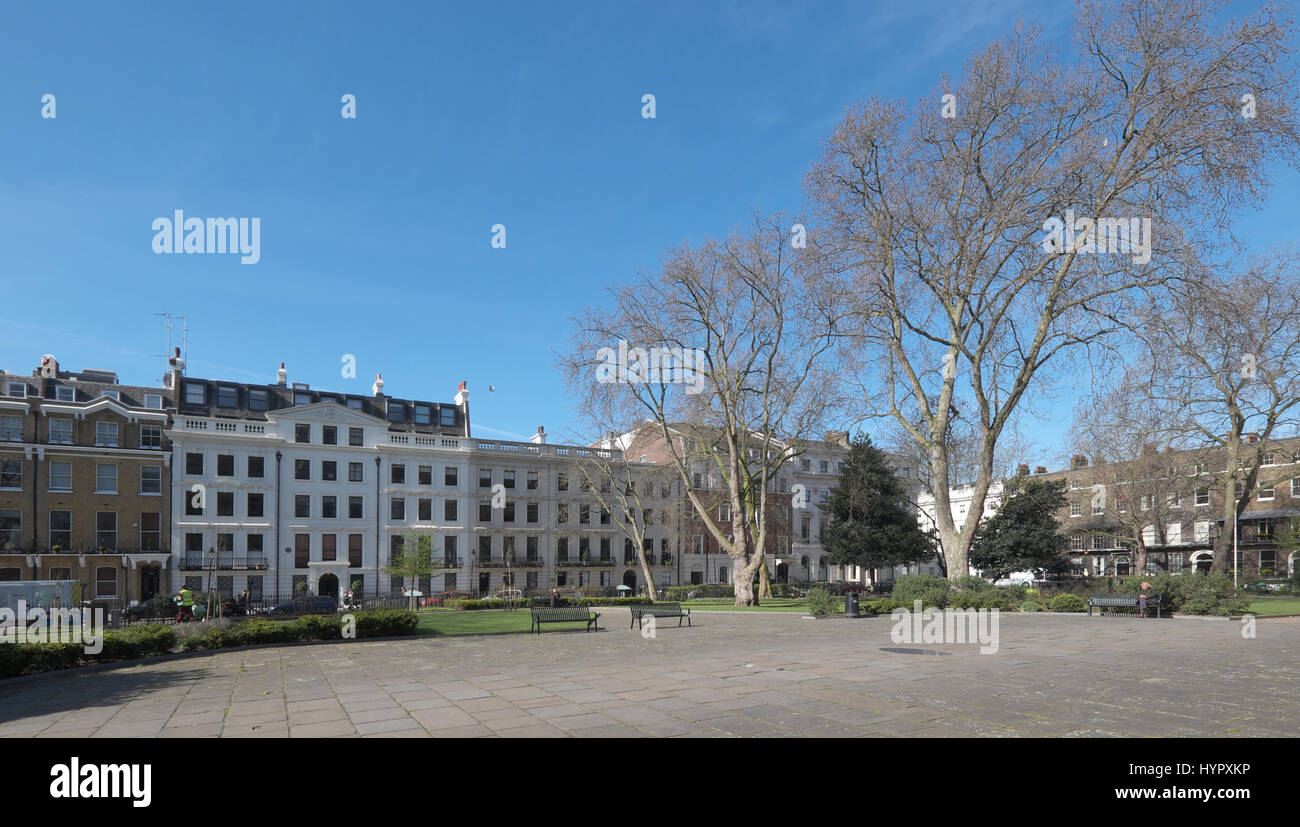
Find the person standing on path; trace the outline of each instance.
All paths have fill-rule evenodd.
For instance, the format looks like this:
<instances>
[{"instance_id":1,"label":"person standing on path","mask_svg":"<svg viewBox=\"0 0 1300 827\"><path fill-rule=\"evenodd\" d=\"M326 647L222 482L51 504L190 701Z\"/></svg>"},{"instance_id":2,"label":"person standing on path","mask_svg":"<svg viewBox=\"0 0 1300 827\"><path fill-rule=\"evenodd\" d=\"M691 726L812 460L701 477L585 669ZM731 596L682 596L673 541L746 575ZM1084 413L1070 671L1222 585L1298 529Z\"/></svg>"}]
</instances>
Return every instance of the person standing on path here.
<instances>
[{"instance_id":1,"label":"person standing on path","mask_svg":"<svg viewBox=\"0 0 1300 827\"><path fill-rule=\"evenodd\" d=\"M178 613L176 621L178 623L191 621L193 618L193 607L195 603L192 591L183 586L178 595Z\"/></svg>"}]
</instances>

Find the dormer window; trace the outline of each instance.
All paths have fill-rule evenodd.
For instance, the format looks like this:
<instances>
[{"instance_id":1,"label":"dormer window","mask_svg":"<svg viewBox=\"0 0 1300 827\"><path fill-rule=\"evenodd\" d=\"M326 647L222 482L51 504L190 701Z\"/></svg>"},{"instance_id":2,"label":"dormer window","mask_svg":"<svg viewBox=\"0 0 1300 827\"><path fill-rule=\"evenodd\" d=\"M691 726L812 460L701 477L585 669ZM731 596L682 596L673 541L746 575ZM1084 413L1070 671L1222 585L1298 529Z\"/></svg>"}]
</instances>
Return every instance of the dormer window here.
<instances>
[{"instance_id":1,"label":"dormer window","mask_svg":"<svg viewBox=\"0 0 1300 827\"><path fill-rule=\"evenodd\" d=\"M454 407L449 407L445 406L440 409L440 424L444 427L454 427L456 420L456 412Z\"/></svg>"},{"instance_id":2,"label":"dormer window","mask_svg":"<svg viewBox=\"0 0 1300 827\"><path fill-rule=\"evenodd\" d=\"M311 393L299 392L295 392L293 396L293 404L297 406L309 405L313 402Z\"/></svg>"},{"instance_id":3,"label":"dormer window","mask_svg":"<svg viewBox=\"0 0 1300 827\"><path fill-rule=\"evenodd\" d=\"M25 382L6 382L6 396L12 397L23 398L27 398L27 387Z\"/></svg>"},{"instance_id":4,"label":"dormer window","mask_svg":"<svg viewBox=\"0 0 1300 827\"><path fill-rule=\"evenodd\" d=\"M145 404L145 409L162 410L163 406L162 401L162 395L158 394L145 394L144 398Z\"/></svg>"},{"instance_id":5,"label":"dormer window","mask_svg":"<svg viewBox=\"0 0 1300 827\"><path fill-rule=\"evenodd\" d=\"M395 423L400 423L405 422L406 413L404 404L390 401L388 408L388 421Z\"/></svg>"},{"instance_id":6,"label":"dormer window","mask_svg":"<svg viewBox=\"0 0 1300 827\"><path fill-rule=\"evenodd\" d=\"M431 424L431 408L427 405L417 404L413 407L415 412L414 417L415 424L420 425L427 425Z\"/></svg>"},{"instance_id":7,"label":"dormer window","mask_svg":"<svg viewBox=\"0 0 1300 827\"><path fill-rule=\"evenodd\" d=\"M250 390L248 396L248 402L249 410L254 411L267 411L267 391L263 390Z\"/></svg>"},{"instance_id":8,"label":"dormer window","mask_svg":"<svg viewBox=\"0 0 1300 827\"><path fill-rule=\"evenodd\" d=\"M346 404L348 408L360 411L363 410L362 400L358 398L347 398Z\"/></svg>"},{"instance_id":9,"label":"dormer window","mask_svg":"<svg viewBox=\"0 0 1300 827\"><path fill-rule=\"evenodd\" d=\"M206 403L206 388L204 384L200 382L186 382L184 385L184 399L186 404L202 405Z\"/></svg>"},{"instance_id":10,"label":"dormer window","mask_svg":"<svg viewBox=\"0 0 1300 827\"><path fill-rule=\"evenodd\" d=\"M63 402L75 402L75 388L61 385L55 388L56 400Z\"/></svg>"},{"instance_id":11,"label":"dormer window","mask_svg":"<svg viewBox=\"0 0 1300 827\"><path fill-rule=\"evenodd\" d=\"M223 408L238 408L238 388L236 387L223 385L218 387L217 406Z\"/></svg>"}]
</instances>

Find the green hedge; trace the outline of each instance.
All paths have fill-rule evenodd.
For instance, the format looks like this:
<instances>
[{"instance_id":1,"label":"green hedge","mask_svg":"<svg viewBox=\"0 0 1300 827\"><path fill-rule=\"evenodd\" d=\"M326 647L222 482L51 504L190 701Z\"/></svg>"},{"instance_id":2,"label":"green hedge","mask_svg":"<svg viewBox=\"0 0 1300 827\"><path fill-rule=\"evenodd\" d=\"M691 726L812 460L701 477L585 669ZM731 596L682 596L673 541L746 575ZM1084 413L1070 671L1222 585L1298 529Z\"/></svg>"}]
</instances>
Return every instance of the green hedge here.
<instances>
[{"instance_id":1,"label":"green hedge","mask_svg":"<svg viewBox=\"0 0 1300 827\"><path fill-rule=\"evenodd\" d=\"M86 654L82 643L59 643L0 645L0 677L12 677L74 667L79 665L139 658L172 651L176 645L176 636L171 627L164 625L150 625L121 630L104 631L102 650L96 654Z\"/></svg>"},{"instance_id":2,"label":"green hedge","mask_svg":"<svg viewBox=\"0 0 1300 827\"><path fill-rule=\"evenodd\" d=\"M819 588L812 588L807 595L807 601L810 614L817 616L824 616L837 612L838 603L826 590Z\"/></svg>"},{"instance_id":3,"label":"green hedge","mask_svg":"<svg viewBox=\"0 0 1300 827\"><path fill-rule=\"evenodd\" d=\"M239 621L226 628L215 628L184 638L181 645L184 651L197 651L250 645L283 643L301 641L341 639L342 635L342 615L309 615L290 621L279 621L257 618ZM410 610L380 609L352 613L356 621L356 638L403 636L415 634L419 622L416 613Z\"/></svg>"},{"instance_id":4,"label":"green hedge","mask_svg":"<svg viewBox=\"0 0 1300 827\"><path fill-rule=\"evenodd\" d=\"M1049 603L1050 610L1054 612L1083 612L1086 608L1086 603L1084 599L1077 595L1069 593L1059 593L1052 597Z\"/></svg>"},{"instance_id":5,"label":"green hedge","mask_svg":"<svg viewBox=\"0 0 1300 827\"><path fill-rule=\"evenodd\" d=\"M104 632L102 652L93 655L85 654L83 643L60 643L0 645L0 678L64 669L80 665L131 659L169 653L177 649L178 639L173 627L165 625L148 625ZM262 618L242 620L225 627L208 629L179 640L182 651L198 651L248 645L336 639L342 638L342 616L311 615L291 621L274 621ZM355 612L357 638L401 636L415 634L419 618L411 611L387 609Z\"/></svg>"},{"instance_id":6,"label":"green hedge","mask_svg":"<svg viewBox=\"0 0 1300 827\"><path fill-rule=\"evenodd\" d=\"M923 574L901 576L894 585L891 594L901 607L911 609L915 600L921 600L924 609L939 608L948 608L952 598L951 584L945 579Z\"/></svg>"}]
</instances>

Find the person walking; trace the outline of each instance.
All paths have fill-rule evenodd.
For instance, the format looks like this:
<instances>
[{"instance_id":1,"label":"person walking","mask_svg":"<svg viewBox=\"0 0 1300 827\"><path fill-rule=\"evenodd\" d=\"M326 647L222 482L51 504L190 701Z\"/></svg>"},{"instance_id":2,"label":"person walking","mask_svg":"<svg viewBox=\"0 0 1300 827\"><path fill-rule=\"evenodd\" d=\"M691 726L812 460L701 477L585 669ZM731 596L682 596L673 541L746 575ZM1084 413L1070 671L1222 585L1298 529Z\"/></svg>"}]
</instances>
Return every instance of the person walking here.
<instances>
[{"instance_id":1,"label":"person walking","mask_svg":"<svg viewBox=\"0 0 1300 827\"><path fill-rule=\"evenodd\" d=\"M178 614L176 620L177 623L193 621L193 607L195 603L193 592L186 587L182 587L177 596L178 610Z\"/></svg>"}]
</instances>

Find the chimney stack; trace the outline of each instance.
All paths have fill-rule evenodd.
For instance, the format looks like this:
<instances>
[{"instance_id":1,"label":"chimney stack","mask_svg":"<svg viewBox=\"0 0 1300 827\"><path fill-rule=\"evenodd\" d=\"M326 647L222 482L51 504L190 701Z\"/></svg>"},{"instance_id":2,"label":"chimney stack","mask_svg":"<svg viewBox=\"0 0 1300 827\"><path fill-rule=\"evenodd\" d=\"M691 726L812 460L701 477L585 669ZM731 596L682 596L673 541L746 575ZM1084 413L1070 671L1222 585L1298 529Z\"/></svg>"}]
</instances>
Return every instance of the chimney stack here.
<instances>
[{"instance_id":1,"label":"chimney stack","mask_svg":"<svg viewBox=\"0 0 1300 827\"><path fill-rule=\"evenodd\" d=\"M169 376L169 386L172 392L172 401L174 406L179 410L181 398L181 378L183 374L184 361L180 354L180 348L175 346L172 357L168 361L170 371Z\"/></svg>"},{"instance_id":2,"label":"chimney stack","mask_svg":"<svg viewBox=\"0 0 1300 827\"><path fill-rule=\"evenodd\" d=\"M379 397L383 396L384 383L381 374L377 372L375 380L372 386L372 396Z\"/></svg>"},{"instance_id":3,"label":"chimney stack","mask_svg":"<svg viewBox=\"0 0 1300 827\"><path fill-rule=\"evenodd\" d=\"M455 404L461 408L463 416L463 436L469 438L471 434L470 427L470 418L468 406L469 394L466 381L462 381L458 387L458 391L454 399Z\"/></svg>"},{"instance_id":4,"label":"chimney stack","mask_svg":"<svg viewBox=\"0 0 1300 827\"><path fill-rule=\"evenodd\" d=\"M287 386L287 372L285 368L285 363L282 361L278 370L277 371L277 384L282 387Z\"/></svg>"},{"instance_id":5,"label":"chimney stack","mask_svg":"<svg viewBox=\"0 0 1300 827\"><path fill-rule=\"evenodd\" d=\"M1047 468L1044 466L1036 466L1034 474L1043 474L1047 473Z\"/></svg>"},{"instance_id":6,"label":"chimney stack","mask_svg":"<svg viewBox=\"0 0 1300 827\"><path fill-rule=\"evenodd\" d=\"M1017 467L1017 476L1025 476L1029 475L1030 469L1029 464L1019 464Z\"/></svg>"},{"instance_id":7,"label":"chimney stack","mask_svg":"<svg viewBox=\"0 0 1300 827\"><path fill-rule=\"evenodd\" d=\"M544 426L538 426L537 433L530 438L530 441L535 444L546 444L546 435L544 430Z\"/></svg>"},{"instance_id":8,"label":"chimney stack","mask_svg":"<svg viewBox=\"0 0 1300 827\"><path fill-rule=\"evenodd\" d=\"M1072 457L1071 467L1076 469L1083 468L1088 466L1088 460L1086 456L1081 454L1077 454Z\"/></svg>"}]
</instances>

